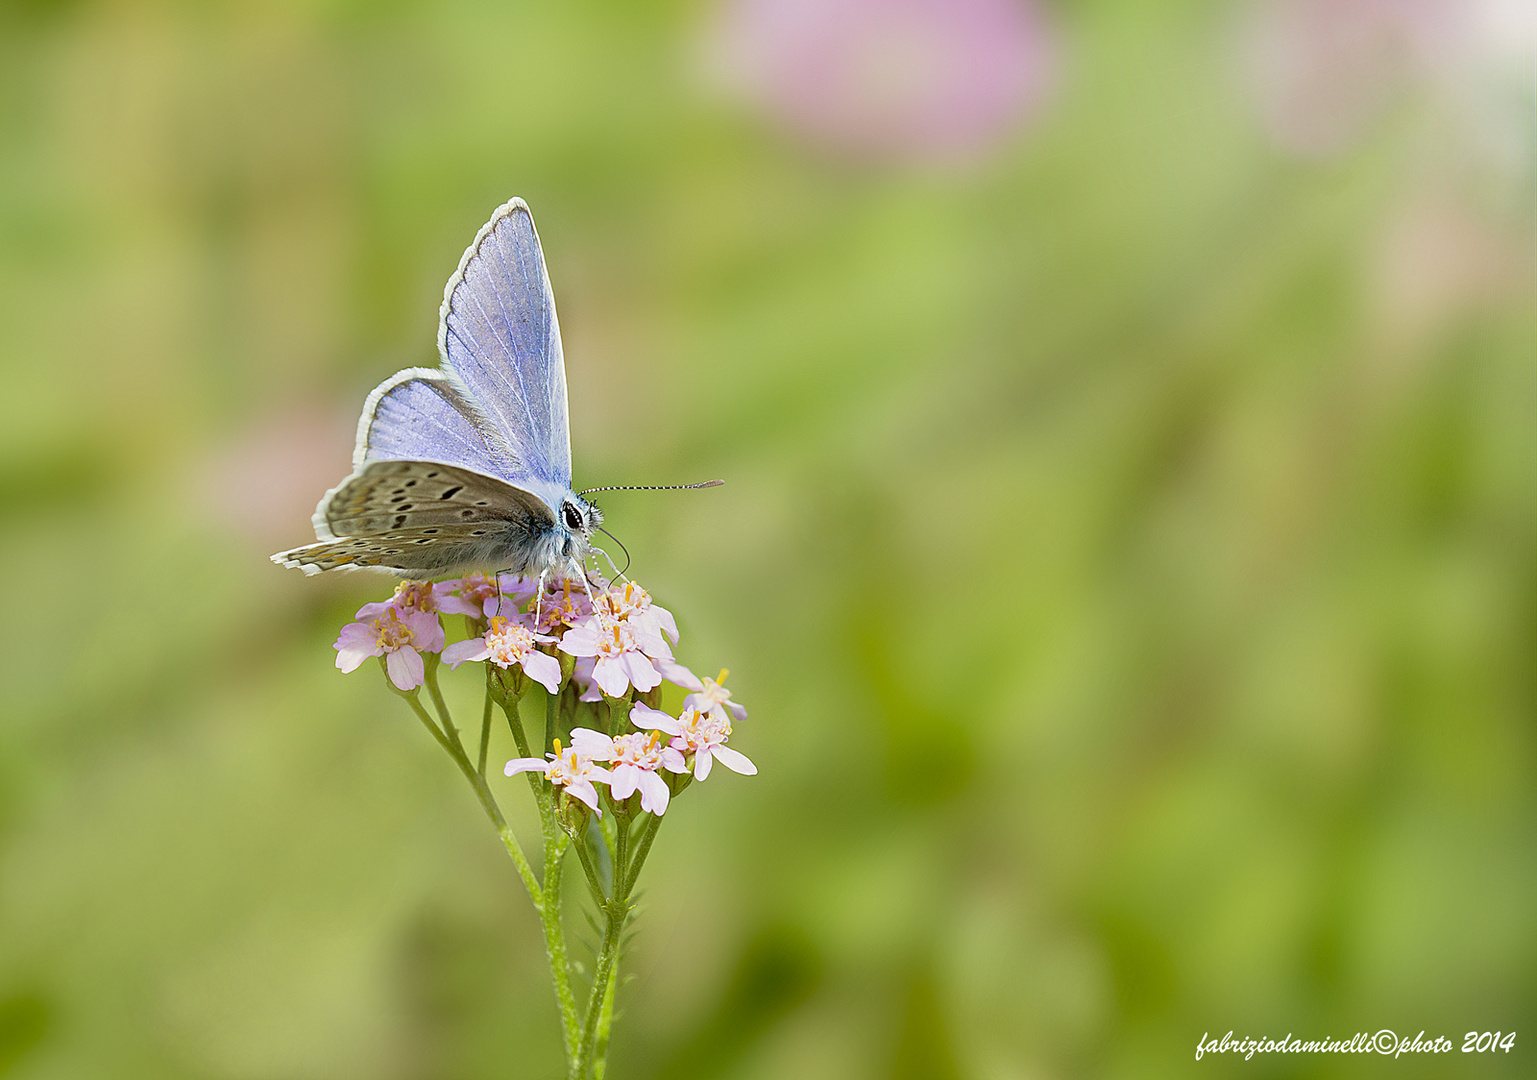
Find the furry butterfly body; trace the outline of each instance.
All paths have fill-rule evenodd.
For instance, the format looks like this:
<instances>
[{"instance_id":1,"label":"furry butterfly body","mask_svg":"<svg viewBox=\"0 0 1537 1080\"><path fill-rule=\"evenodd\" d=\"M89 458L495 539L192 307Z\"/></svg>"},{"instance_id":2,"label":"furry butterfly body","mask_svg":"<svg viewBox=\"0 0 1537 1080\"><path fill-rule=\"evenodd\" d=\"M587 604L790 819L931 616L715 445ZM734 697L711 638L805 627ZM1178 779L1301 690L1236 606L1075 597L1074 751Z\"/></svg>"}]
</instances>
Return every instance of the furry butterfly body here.
<instances>
[{"instance_id":1,"label":"furry butterfly body","mask_svg":"<svg viewBox=\"0 0 1537 1080\"><path fill-rule=\"evenodd\" d=\"M565 373L553 298L532 216L520 198L497 209L466 251L447 287L440 315L438 369L406 369L389 378L368 396L359 424L352 473L321 499L312 521L319 542L273 555L272 561L307 572L375 568L426 577L475 567L537 575L552 571L579 576L602 513L572 489Z\"/></svg>"}]
</instances>

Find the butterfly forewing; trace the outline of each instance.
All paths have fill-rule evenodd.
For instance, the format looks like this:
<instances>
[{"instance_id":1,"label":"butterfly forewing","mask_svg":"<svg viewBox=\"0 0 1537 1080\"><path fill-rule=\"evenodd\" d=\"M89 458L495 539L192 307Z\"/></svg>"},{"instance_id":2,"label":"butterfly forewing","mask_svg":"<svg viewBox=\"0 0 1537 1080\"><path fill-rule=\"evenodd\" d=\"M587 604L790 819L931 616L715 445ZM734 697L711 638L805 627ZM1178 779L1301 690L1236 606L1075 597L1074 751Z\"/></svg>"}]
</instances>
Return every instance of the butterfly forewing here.
<instances>
[{"instance_id":1,"label":"butterfly forewing","mask_svg":"<svg viewBox=\"0 0 1537 1080\"><path fill-rule=\"evenodd\" d=\"M459 382L445 372L410 368L389 379L370 395L361 424L354 463L357 468L372 460L427 460L451 463L513 482L527 472L513 450L471 403Z\"/></svg>"},{"instance_id":2,"label":"butterfly forewing","mask_svg":"<svg viewBox=\"0 0 1537 1080\"><path fill-rule=\"evenodd\" d=\"M533 220L522 200L516 198L499 209L466 252L446 290L441 315L439 343L443 368L459 379L526 468L529 478L567 486L571 478L567 401L562 351L553 297Z\"/></svg>"}]
</instances>

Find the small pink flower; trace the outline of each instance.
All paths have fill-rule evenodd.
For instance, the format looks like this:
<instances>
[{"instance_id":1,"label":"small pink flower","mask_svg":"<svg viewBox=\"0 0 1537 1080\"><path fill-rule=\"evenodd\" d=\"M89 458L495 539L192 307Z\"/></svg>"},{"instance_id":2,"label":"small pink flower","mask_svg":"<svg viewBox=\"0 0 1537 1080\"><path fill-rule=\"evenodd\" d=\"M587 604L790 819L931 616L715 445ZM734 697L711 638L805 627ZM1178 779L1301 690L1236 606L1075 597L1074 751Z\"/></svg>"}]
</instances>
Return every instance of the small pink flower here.
<instances>
[{"instance_id":1,"label":"small pink flower","mask_svg":"<svg viewBox=\"0 0 1537 1080\"><path fill-rule=\"evenodd\" d=\"M442 609L440 602L447 593L449 583L436 584L426 581L409 580L399 583L394 594L388 601L365 604L357 611L356 616L360 620L376 617L390 608L400 613L413 612L436 614Z\"/></svg>"},{"instance_id":2,"label":"small pink flower","mask_svg":"<svg viewBox=\"0 0 1537 1080\"><path fill-rule=\"evenodd\" d=\"M485 635L454 643L442 650L442 659L452 668L463 662L487 660L505 670L516 664L531 678L543 685L553 694L558 692L561 678L559 660L535 647L538 642L550 642L552 638L532 633L526 626L502 616L492 616Z\"/></svg>"},{"instance_id":3,"label":"small pink flower","mask_svg":"<svg viewBox=\"0 0 1537 1080\"><path fill-rule=\"evenodd\" d=\"M677 720L670 715L637 702L631 709L630 722L638 728L660 731L673 736L662 764L671 771L680 773L688 771L686 755L693 754L693 772L695 779L702 781L708 777L714 760L743 775L756 775L758 769L746 756L724 745L731 732L730 722L724 711L702 711L688 707Z\"/></svg>"},{"instance_id":4,"label":"small pink flower","mask_svg":"<svg viewBox=\"0 0 1537 1080\"><path fill-rule=\"evenodd\" d=\"M643 692L653 689L661 683L663 677L642 650L634 632L625 622L601 624L595 616L565 631L559 643L559 649L573 656L594 658L591 678L604 693L612 698L625 694L631 685Z\"/></svg>"},{"instance_id":5,"label":"small pink flower","mask_svg":"<svg viewBox=\"0 0 1537 1080\"><path fill-rule=\"evenodd\" d=\"M529 771L541 771L552 784L565 788L567 792L587 805L601 818L598 797L593 781L609 782L610 775L608 771L596 765L590 757L580 752L576 745L562 751L559 740L554 740L555 752L546 755L548 761L537 758L521 758L509 760L505 765L504 774L510 776Z\"/></svg>"},{"instance_id":6,"label":"small pink flower","mask_svg":"<svg viewBox=\"0 0 1537 1080\"><path fill-rule=\"evenodd\" d=\"M638 789L641 794L641 808L660 817L668 806L670 792L667 783L656 771L668 760L659 734L633 733L610 737L590 729L576 728L571 731L573 745L579 752L595 760L615 763L611 769L608 784L611 796L616 800L626 799Z\"/></svg>"},{"instance_id":7,"label":"small pink flower","mask_svg":"<svg viewBox=\"0 0 1537 1080\"><path fill-rule=\"evenodd\" d=\"M616 583L597 596L598 612L608 621L626 621L646 637L661 638L664 633L675 645L679 636L677 625L671 612L655 604L647 591L634 582L627 581L621 584ZM645 649L652 656L672 656L664 641L658 649Z\"/></svg>"},{"instance_id":8,"label":"small pink flower","mask_svg":"<svg viewBox=\"0 0 1537 1080\"><path fill-rule=\"evenodd\" d=\"M388 675L394 685L405 692L421 686L424 678L424 663L420 652L438 652L444 646L444 632L436 615L414 610L404 611L382 604L382 611L370 619L349 624L342 629L334 647L337 651L336 666L344 672L352 672L370 657L385 656Z\"/></svg>"},{"instance_id":9,"label":"small pink flower","mask_svg":"<svg viewBox=\"0 0 1537 1080\"><path fill-rule=\"evenodd\" d=\"M529 603L528 612L536 620L538 630L543 633L553 633L560 629L573 627L591 615L593 609L586 590L579 586L574 589L572 579L563 579L558 582L551 582L542 594L535 595Z\"/></svg>"},{"instance_id":10,"label":"small pink flower","mask_svg":"<svg viewBox=\"0 0 1537 1080\"><path fill-rule=\"evenodd\" d=\"M687 696L684 701L685 707L707 712L725 709L733 719L739 722L746 719L747 713L745 707L731 700L731 692L722 686L730 671L723 667L715 680L705 676L697 692Z\"/></svg>"},{"instance_id":11,"label":"small pink flower","mask_svg":"<svg viewBox=\"0 0 1537 1080\"><path fill-rule=\"evenodd\" d=\"M443 613L462 614L476 619L489 618L496 613L500 595L496 579L488 574L472 573L461 578L441 582L438 586L443 592L439 599L439 608Z\"/></svg>"}]
</instances>

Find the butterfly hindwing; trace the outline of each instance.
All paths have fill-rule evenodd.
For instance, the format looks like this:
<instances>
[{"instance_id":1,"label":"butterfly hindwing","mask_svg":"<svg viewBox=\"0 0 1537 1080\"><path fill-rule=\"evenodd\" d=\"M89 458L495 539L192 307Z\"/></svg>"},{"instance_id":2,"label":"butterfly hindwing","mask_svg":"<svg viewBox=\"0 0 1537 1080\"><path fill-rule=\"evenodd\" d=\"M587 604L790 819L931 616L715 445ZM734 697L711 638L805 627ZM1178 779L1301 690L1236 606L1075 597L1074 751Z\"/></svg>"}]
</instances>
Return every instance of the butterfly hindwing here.
<instances>
[{"instance_id":1,"label":"butterfly hindwing","mask_svg":"<svg viewBox=\"0 0 1537 1080\"><path fill-rule=\"evenodd\" d=\"M484 545L465 528L438 530L429 536L421 530L408 530L363 537L351 537L316 543L281 553L272 558L282 565L312 574L327 570L363 569L367 568L434 573L461 566L485 563Z\"/></svg>"},{"instance_id":2,"label":"butterfly hindwing","mask_svg":"<svg viewBox=\"0 0 1537 1080\"><path fill-rule=\"evenodd\" d=\"M417 461L384 461L369 463L326 496L318 508L313 522L321 539L376 536L403 530L430 529L454 529L459 536L470 536L474 526L490 522L554 524L551 512L538 497L490 476L442 463Z\"/></svg>"},{"instance_id":3,"label":"butterfly hindwing","mask_svg":"<svg viewBox=\"0 0 1537 1080\"><path fill-rule=\"evenodd\" d=\"M553 296L532 217L522 199L514 199L498 209L467 250L446 289L440 316L439 346L443 369L460 381L526 470L528 479L569 487L571 472L566 386L562 350ZM524 478L509 476L514 484Z\"/></svg>"}]
</instances>

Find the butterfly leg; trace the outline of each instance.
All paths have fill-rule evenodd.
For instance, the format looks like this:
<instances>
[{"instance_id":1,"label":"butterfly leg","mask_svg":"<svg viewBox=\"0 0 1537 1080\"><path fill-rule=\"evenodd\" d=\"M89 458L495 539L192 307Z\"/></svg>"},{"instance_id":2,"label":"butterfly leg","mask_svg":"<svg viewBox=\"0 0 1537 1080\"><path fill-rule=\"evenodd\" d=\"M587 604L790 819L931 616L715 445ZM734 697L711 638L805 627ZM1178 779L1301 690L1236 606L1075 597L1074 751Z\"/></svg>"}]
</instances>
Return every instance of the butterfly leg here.
<instances>
[{"instance_id":1,"label":"butterfly leg","mask_svg":"<svg viewBox=\"0 0 1537 1080\"><path fill-rule=\"evenodd\" d=\"M600 626L607 627L603 611L596 602L586 569L579 561L573 558L568 561L568 570L578 571L575 575L581 583L582 589L586 594L591 608L598 620Z\"/></svg>"},{"instance_id":2,"label":"butterfly leg","mask_svg":"<svg viewBox=\"0 0 1537 1080\"><path fill-rule=\"evenodd\" d=\"M594 565L596 568L596 554L601 554L608 562L614 573L616 579L621 579L627 582L629 581L624 572L619 569L615 562L606 550L593 544L590 549L594 553Z\"/></svg>"},{"instance_id":3,"label":"butterfly leg","mask_svg":"<svg viewBox=\"0 0 1537 1080\"><path fill-rule=\"evenodd\" d=\"M546 583L550 568L546 567L541 570L538 581L536 597L536 607L535 632L539 632L539 629L542 625L542 605L546 587Z\"/></svg>"}]
</instances>

